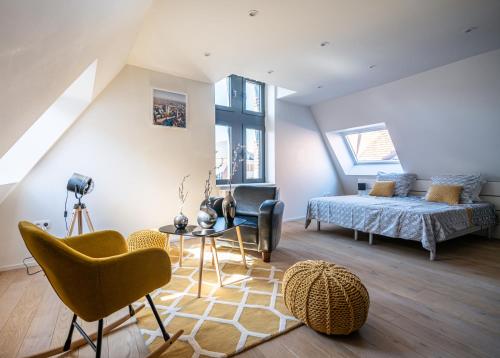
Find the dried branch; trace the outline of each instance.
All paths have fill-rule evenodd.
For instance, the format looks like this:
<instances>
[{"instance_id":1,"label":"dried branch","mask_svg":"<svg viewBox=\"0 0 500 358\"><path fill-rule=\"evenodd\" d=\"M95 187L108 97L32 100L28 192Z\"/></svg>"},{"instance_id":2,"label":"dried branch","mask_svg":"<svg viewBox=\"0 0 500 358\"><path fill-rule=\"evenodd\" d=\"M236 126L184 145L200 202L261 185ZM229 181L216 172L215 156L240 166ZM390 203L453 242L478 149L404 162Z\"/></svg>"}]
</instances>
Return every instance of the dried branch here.
<instances>
[{"instance_id":1,"label":"dried branch","mask_svg":"<svg viewBox=\"0 0 500 358\"><path fill-rule=\"evenodd\" d=\"M232 179L238 170L239 168L240 163L244 161L246 155L246 151L245 146L238 143L233 151L233 153L231 165L231 172L229 178L229 190L231 193L232 189Z\"/></svg>"},{"instance_id":2,"label":"dried branch","mask_svg":"<svg viewBox=\"0 0 500 358\"><path fill-rule=\"evenodd\" d=\"M205 182L204 195L207 204L212 191L211 178L212 174L212 170L209 170L208 175L208 177Z\"/></svg>"},{"instance_id":3,"label":"dried branch","mask_svg":"<svg viewBox=\"0 0 500 358\"><path fill-rule=\"evenodd\" d=\"M184 176L178 189L178 196L181 203L180 208L180 213L182 213L182 210L186 200L189 193L190 192L184 191L184 185L186 181L190 176L189 174L185 176Z\"/></svg>"}]
</instances>

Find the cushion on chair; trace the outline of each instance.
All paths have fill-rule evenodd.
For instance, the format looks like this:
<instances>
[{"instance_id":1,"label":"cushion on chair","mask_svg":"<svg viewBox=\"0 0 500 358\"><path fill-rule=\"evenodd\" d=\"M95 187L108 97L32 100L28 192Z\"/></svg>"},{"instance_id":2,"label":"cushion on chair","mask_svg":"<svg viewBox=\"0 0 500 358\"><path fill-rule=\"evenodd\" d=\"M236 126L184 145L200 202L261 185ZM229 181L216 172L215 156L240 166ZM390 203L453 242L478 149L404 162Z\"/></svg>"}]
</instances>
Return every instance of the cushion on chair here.
<instances>
[{"instance_id":1,"label":"cushion on chair","mask_svg":"<svg viewBox=\"0 0 500 358\"><path fill-rule=\"evenodd\" d=\"M294 316L316 331L328 334L339 334L346 335L359 329L366 321L370 304L368 292L358 277L343 267L321 260L309 260L296 263L285 272L282 289L286 306Z\"/></svg>"}]
</instances>

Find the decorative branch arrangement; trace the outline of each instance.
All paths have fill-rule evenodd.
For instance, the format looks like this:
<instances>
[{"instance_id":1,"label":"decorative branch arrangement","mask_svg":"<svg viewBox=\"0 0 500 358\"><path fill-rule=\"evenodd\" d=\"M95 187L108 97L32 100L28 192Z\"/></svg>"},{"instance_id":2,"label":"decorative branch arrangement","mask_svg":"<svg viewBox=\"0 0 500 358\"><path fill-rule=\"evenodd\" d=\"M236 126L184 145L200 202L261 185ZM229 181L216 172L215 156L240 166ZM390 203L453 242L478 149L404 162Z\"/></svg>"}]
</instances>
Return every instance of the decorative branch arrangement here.
<instances>
[{"instance_id":1,"label":"decorative branch arrangement","mask_svg":"<svg viewBox=\"0 0 500 358\"><path fill-rule=\"evenodd\" d=\"M231 171L229 177L229 191L232 192L232 179L234 175L235 175L239 168L240 163L244 161L245 156L246 152L245 146L238 143L233 151L233 153L231 165Z\"/></svg>"},{"instance_id":2,"label":"decorative branch arrangement","mask_svg":"<svg viewBox=\"0 0 500 358\"><path fill-rule=\"evenodd\" d=\"M211 178L212 174L212 170L209 170L208 174L208 178L206 179L205 184L204 193L205 201L207 204L212 191Z\"/></svg>"},{"instance_id":3,"label":"decorative branch arrangement","mask_svg":"<svg viewBox=\"0 0 500 358\"><path fill-rule=\"evenodd\" d=\"M185 191L184 185L187 180L190 176L189 174L185 176L184 176L178 189L178 195L180 202L181 203L179 212L182 214L183 208L189 192Z\"/></svg>"}]
</instances>

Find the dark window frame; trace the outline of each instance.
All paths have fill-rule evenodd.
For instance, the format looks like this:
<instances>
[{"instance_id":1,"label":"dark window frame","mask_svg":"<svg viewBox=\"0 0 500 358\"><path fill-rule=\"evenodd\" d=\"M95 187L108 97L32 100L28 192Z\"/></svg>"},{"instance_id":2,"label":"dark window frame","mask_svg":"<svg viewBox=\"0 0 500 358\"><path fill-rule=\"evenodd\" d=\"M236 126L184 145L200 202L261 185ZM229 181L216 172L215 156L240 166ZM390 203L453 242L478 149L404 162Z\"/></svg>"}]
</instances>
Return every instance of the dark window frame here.
<instances>
[{"instance_id":1,"label":"dark window frame","mask_svg":"<svg viewBox=\"0 0 500 358\"><path fill-rule=\"evenodd\" d=\"M234 110L233 106L232 108L233 101L233 97L235 97L234 92L232 88L232 82L233 81L229 80L229 84L228 88L229 92L229 106L225 106L216 104L215 106L216 110L230 111L233 112ZM231 77L227 77L225 79L229 78Z\"/></svg>"},{"instance_id":2,"label":"dark window frame","mask_svg":"<svg viewBox=\"0 0 500 358\"><path fill-rule=\"evenodd\" d=\"M257 116L265 116L265 84L261 82L253 80L247 78L243 78L243 83L242 87L243 93L243 113L252 115ZM246 83L249 82L257 85L260 86L260 95L261 97L260 102L260 106L262 110L259 112L248 110L246 108Z\"/></svg>"},{"instance_id":3,"label":"dark window frame","mask_svg":"<svg viewBox=\"0 0 500 358\"><path fill-rule=\"evenodd\" d=\"M235 75L230 75L230 107L216 105L216 125L221 125L230 127L231 159L237 144L246 145L246 128L250 128L260 130L262 135L261 140L261 151L260 156L261 174L261 178L255 179L246 179L246 158L240 163L239 167L234 176L232 182L233 184L256 183L264 183L266 178L265 161L266 150L265 145L265 95L266 91L265 84L261 82ZM262 112L247 111L245 108L246 100L245 88L246 81L260 85L261 106ZM215 180L217 185L227 185L230 181L226 179Z\"/></svg>"}]
</instances>

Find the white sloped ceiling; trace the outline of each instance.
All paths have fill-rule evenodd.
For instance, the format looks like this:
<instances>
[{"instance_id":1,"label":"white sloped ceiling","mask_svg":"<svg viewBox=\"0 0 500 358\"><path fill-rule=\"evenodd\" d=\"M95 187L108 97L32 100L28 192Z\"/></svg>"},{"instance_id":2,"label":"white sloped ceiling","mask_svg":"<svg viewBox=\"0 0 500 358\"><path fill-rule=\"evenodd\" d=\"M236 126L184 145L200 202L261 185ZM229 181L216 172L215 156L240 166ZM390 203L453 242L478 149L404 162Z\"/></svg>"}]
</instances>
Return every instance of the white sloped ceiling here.
<instances>
[{"instance_id":1,"label":"white sloped ceiling","mask_svg":"<svg viewBox=\"0 0 500 358\"><path fill-rule=\"evenodd\" d=\"M0 5L0 75L2 90L0 98L0 158L4 155L8 150L86 68L97 59L98 65L94 90L95 97L122 68L126 62L131 48L151 2L142 0L43 0L31 0L13 1L1 0Z\"/></svg>"}]
</instances>

